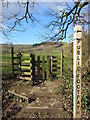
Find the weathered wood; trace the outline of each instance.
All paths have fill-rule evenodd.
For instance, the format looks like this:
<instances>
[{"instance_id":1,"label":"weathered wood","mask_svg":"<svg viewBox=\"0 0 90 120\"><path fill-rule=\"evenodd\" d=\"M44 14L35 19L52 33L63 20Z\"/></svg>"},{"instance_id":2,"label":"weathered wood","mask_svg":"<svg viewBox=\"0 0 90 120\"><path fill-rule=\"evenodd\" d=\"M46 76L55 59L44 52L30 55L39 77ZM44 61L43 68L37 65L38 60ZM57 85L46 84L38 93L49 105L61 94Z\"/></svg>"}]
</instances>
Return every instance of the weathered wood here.
<instances>
[{"instance_id":1,"label":"weathered wood","mask_svg":"<svg viewBox=\"0 0 90 120\"><path fill-rule=\"evenodd\" d=\"M29 69L30 71L30 65L28 66L22 66L21 64L21 69Z\"/></svg>"},{"instance_id":2,"label":"weathered wood","mask_svg":"<svg viewBox=\"0 0 90 120\"><path fill-rule=\"evenodd\" d=\"M21 67L24 66L26 67L30 67L30 63L28 64L22 64Z\"/></svg>"},{"instance_id":3,"label":"weathered wood","mask_svg":"<svg viewBox=\"0 0 90 120\"><path fill-rule=\"evenodd\" d=\"M24 99L28 102L26 103L29 103L29 98L25 96L15 92L10 90L8 90L9 93L19 97Z\"/></svg>"},{"instance_id":4,"label":"weathered wood","mask_svg":"<svg viewBox=\"0 0 90 120\"><path fill-rule=\"evenodd\" d=\"M37 75L39 81L40 78L40 56L37 56L37 72L38 74Z\"/></svg>"},{"instance_id":5,"label":"weathered wood","mask_svg":"<svg viewBox=\"0 0 90 120\"><path fill-rule=\"evenodd\" d=\"M25 64L29 64L30 62L29 58L28 60L23 60L21 61L23 65L23 62Z\"/></svg>"},{"instance_id":6,"label":"weathered wood","mask_svg":"<svg viewBox=\"0 0 90 120\"><path fill-rule=\"evenodd\" d=\"M31 75L30 77L24 77L20 76L19 79L26 80L30 80L31 82L32 79Z\"/></svg>"},{"instance_id":7,"label":"weathered wood","mask_svg":"<svg viewBox=\"0 0 90 120\"><path fill-rule=\"evenodd\" d=\"M73 118L79 118L77 119L81 118L81 73L82 59L82 27L80 25L76 25L78 26L75 26L74 31L74 40L75 38L74 43L74 47L73 51L74 55L73 57L74 63L73 72L74 70L73 76L74 74L73 87ZM79 33L78 31L79 29Z\"/></svg>"},{"instance_id":8,"label":"weathered wood","mask_svg":"<svg viewBox=\"0 0 90 120\"><path fill-rule=\"evenodd\" d=\"M50 58L51 57L47 56L47 80L49 80L50 72Z\"/></svg>"},{"instance_id":9,"label":"weathered wood","mask_svg":"<svg viewBox=\"0 0 90 120\"><path fill-rule=\"evenodd\" d=\"M62 78L63 72L63 49L61 52L61 74L60 74Z\"/></svg>"},{"instance_id":10,"label":"weathered wood","mask_svg":"<svg viewBox=\"0 0 90 120\"><path fill-rule=\"evenodd\" d=\"M44 81L45 79L45 57L43 55L42 62L42 77Z\"/></svg>"},{"instance_id":11,"label":"weathered wood","mask_svg":"<svg viewBox=\"0 0 90 120\"><path fill-rule=\"evenodd\" d=\"M18 68L19 66L18 73L18 77L20 77L21 73L21 53L18 53L17 57L18 55Z\"/></svg>"},{"instance_id":12,"label":"weathered wood","mask_svg":"<svg viewBox=\"0 0 90 120\"><path fill-rule=\"evenodd\" d=\"M33 77L33 81L35 78L35 54L33 54L33 61L32 66L33 68L32 67Z\"/></svg>"},{"instance_id":13,"label":"weathered wood","mask_svg":"<svg viewBox=\"0 0 90 120\"><path fill-rule=\"evenodd\" d=\"M32 72L28 71L30 72L21 72L22 74L27 75L32 75ZM32 70L31 69L31 71L32 71Z\"/></svg>"},{"instance_id":14,"label":"weathered wood","mask_svg":"<svg viewBox=\"0 0 90 120\"><path fill-rule=\"evenodd\" d=\"M53 62L52 61L53 57L51 55L50 60L50 72L51 76L52 74Z\"/></svg>"},{"instance_id":15,"label":"weathered wood","mask_svg":"<svg viewBox=\"0 0 90 120\"><path fill-rule=\"evenodd\" d=\"M14 77L14 48L12 46L11 50L12 62L12 77Z\"/></svg>"},{"instance_id":16,"label":"weathered wood","mask_svg":"<svg viewBox=\"0 0 90 120\"><path fill-rule=\"evenodd\" d=\"M35 80L35 54L33 54L31 53L30 55L31 59L30 57L32 66L31 68L32 70L32 80Z\"/></svg>"}]
</instances>

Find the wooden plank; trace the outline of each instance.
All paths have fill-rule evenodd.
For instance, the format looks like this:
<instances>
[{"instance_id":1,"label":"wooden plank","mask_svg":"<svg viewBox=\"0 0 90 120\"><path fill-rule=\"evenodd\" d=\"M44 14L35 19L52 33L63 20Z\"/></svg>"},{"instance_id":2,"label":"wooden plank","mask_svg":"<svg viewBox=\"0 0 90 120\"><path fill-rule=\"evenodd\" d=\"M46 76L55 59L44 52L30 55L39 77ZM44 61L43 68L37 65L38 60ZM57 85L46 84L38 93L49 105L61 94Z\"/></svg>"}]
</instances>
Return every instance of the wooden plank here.
<instances>
[{"instance_id":1,"label":"wooden plank","mask_svg":"<svg viewBox=\"0 0 90 120\"><path fill-rule=\"evenodd\" d=\"M30 77L24 77L20 76L19 79L26 80L30 80L31 82L32 79L31 75Z\"/></svg>"},{"instance_id":2,"label":"wooden plank","mask_svg":"<svg viewBox=\"0 0 90 120\"><path fill-rule=\"evenodd\" d=\"M30 60L22 60L22 64L25 63L30 63Z\"/></svg>"},{"instance_id":3,"label":"wooden plank","mask_svg":"<svg viewBox=\"0 0 90 120\"><path fill-rule=\"evenodd\" d=\"M31 66L30 68L30 64L29 66L21 66L21 69L29 69L30 71Z\"/></svg>"},{"instance_id":4,"label":"wooden plank","mask_svg":"<svg viewBox=\"0 0 90 120\"><path fill-rule=\"evenodd\" d=\"M30 63L28 64L21 64L21 68L23 66L29 67L27 66L30 66Z\"/></svg>"},{"instance_id":5,"label":"wooden plank","mask_svg":"<svg viewBox=\"0 0 90 120\"><path fill-rule=\"evenodd\" d=\"M22 72L22 74L27 75L32 75L32 73L30 72Z\"/></svg>"},{"instance_id":6,"label":"wooden plank","mask_svg":"<svg viewBox=\"0 0 90 120\"><path fill-rule=\"evenodd\" d=\"M44 81L45 79L45 57L43 55L42 62L42 77Z\"/></svg>"},{"instance_id":7,"label":"wooden plank","mask_svg":"<svg viewBox=\"0 0 90 120\"><path fill-rule=\"evenodd\" d=\"M8 90L9 93L19 97L24 99L28 102L26 103L29 103L29 98L25 96L15 92L10 90Z\"/></svg>"}]
</instances>

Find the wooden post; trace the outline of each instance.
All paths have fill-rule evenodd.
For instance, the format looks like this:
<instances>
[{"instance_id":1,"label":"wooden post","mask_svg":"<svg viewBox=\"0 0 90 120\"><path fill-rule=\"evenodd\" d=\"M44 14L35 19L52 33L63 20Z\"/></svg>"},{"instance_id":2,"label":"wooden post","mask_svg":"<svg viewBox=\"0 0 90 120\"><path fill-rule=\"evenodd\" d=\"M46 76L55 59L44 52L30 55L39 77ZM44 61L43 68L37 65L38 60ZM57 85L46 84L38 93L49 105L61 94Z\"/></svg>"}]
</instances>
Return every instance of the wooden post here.
<instances>
[{"instance_id":1,"label":"wooden post","mask_svg":"<svg viewBox=\"0 0 90 120\"><path fill-rule=\"evenodd\" d=\"M31 57L31 53L30 56L30 71L29 76L30 74L30 80L32 80L32 63L31 59L32 61Z\"/></svg>"},{"instance_id":2,"label":"wooden post","mask_svg":"<svg viewBox=\"0 0 90 120\"><path fill-rule=\"evenodd\" d=\"M33 79L32 68L32 52L30 55L30 75L31 81Z\"/></svg>"},{"instance_id":3,"label":"wooden post","mask_svg":"<svg viewBox=\"0 0 90 120\"><path fill-rule=\"evenodd\" d=\"M31 54L32 60L32 80L35 81L35 54Z\"/></svg>"},{"instance_id":4,"label":"wooden post","mask_svg":"<svg viewBox=\"0 0 90 120\"><path fill-rule=\"evenodd\" d=\"M14 48L12 46L11 50L12 62L12 77L14 77Z\"/></svg>"},{"instance_id":5,"label":"wooden post","mask_svg":"<svg viewBox=\"0 0 90 120\"><path fill-rule=\"evenodd\" d=\"M62 78L63 70L63 50L61 50L61 76Z\"/></svg>"},{"instance_id":6,"label":"wooden post","mask_svg":"<svg viewBox=\"0 0 90 120\"><path fill-rule=\"evenodd\" d=\"M43 55L42 62L42 77L44 81L45 79L45 57Z\"/></svg>"},{"instance_id":7,"label":"wooden post","mask_svg":"<svg viewBox=\"0 0 90 120\"><path fill-rule=\"evenodd\" d=\"M38 77L38 81L40 78L40 56L38 56L37 59L37 69Z\"/></svg>"},{"instance_id":8,"label":"wooden post","mask_svg":"<svg viewBox=\"0 0 90 120\"><path fill-rule=\"evenodd\" d=\"M18 71L18 77L22 76L21 75L21 53L19 53L18 56L18 66L19 64L18 68L19 66Z\"/></svg>"},{"instance_id":9,"label":"wooden post","mask_svg":"<svg viewBox=\"0 0 90 120\"><path fill-rule=\"evenodd\" d=\"M52 60L53 58L51 55L50 60L50 71L52 75L53 64Z\"/></svg>"},{"instance_id":10,"label":"wooden post","mask_svg":"<svg viewBox=\"0 0 90 120\"><path fill-rule=\"evenodd\" d=\"M49 70L50 67L50 63L49 65L50 59L49 55L48 57L47 55L47 80L49 80L50 68Z\"/></svg>"},{"instance_id":11,"label":"wooden post","mask_svg":"<svg viewBox=\"0 0 90 120\"><path fill-rule=\"evenodd\" d=\"M74 28L74 40L75 38L74 43L74 47L73 51L74 57L73 55L74 64L74 68L73 66L74 70L74 74L73 72L74 77L73 84L73 118L81 118L81 71L82 57L82 27L80 25L76 25Z\"/></svg>"}]
</instances>

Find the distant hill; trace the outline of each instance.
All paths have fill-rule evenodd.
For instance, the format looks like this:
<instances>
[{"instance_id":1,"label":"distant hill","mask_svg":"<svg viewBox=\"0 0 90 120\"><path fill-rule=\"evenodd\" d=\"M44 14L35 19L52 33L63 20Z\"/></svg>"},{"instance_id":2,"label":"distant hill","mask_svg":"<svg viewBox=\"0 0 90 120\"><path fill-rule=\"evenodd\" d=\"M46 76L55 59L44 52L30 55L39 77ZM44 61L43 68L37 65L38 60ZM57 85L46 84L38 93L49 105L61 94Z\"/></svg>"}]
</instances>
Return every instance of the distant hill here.
<instances>
[{"instance_id":1,"label":"distant hill","mask_svg":"<svg viewBox=\"0 0 90 120\"><path fill-rule=\"evenodd\" d=\"M9 44L0 44L0 48L2 48L2 54L12 53L11 52L11 48L13 45L15 53L19 52L26 53L34 52L39 51L44 51L42 50L46 51L44 50L48 51L49 49L49 51L55 48L56 49L60 48L61 47L67 43L62 43L58 42L60 43L50 42L43 42L39 44L30 45L32 44L13 44L15 45Z\"/></svg>"},{"instance_id":2,"label":"distant hill","mask_svg":"<svg viewBox=\"0 0 90 120\"><path fill-rule=\"evenodd\" d=\"M31 50L32 46L31 44L13 44L15 45L9 44L0 44L0 49L2 46L2 54L6 54L11 53L11 48L13 45L15 53L22 52L23 53L27 53L28 51L28 54Z\"/></svg>"}]
</instances>

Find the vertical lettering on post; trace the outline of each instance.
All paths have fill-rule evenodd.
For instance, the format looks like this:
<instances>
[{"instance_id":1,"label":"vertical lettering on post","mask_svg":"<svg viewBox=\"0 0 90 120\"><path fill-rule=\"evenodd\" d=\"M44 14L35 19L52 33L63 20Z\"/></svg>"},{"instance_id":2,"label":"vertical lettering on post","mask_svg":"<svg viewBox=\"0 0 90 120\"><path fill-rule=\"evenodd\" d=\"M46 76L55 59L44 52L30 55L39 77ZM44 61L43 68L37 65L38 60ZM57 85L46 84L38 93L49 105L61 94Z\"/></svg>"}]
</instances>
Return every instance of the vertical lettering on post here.
<instances>
[{"instance_id":1,"label":"vertical lettering on post","mask_svg":"<svg viewBox=\"0 0 90 120\"><path fill-rule=\"evenodd\" d=\"M82 27L80 25L76 25L74 29L74 46L73 53L74 57L73 55L74 60L73 58L74 62L74 67L72 68L74 68L73 72L74 70L73 76L74 74L73 87L73 118L81 118L81 71L82 57Z\"/></svg>"}]
</instances>

